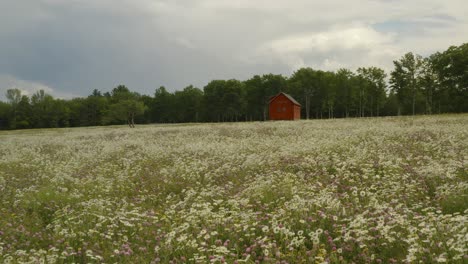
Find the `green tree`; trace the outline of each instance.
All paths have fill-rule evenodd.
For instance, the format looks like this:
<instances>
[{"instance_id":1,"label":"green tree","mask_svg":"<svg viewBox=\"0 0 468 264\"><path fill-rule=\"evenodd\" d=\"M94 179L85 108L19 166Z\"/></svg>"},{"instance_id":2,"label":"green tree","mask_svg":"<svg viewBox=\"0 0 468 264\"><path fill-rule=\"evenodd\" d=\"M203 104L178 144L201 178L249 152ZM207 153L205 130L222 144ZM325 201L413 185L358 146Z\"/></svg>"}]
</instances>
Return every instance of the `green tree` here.
<instances>
[{"instance_id":1,"label":"green tree","mask_svg":"<svg viewBox=\"0 0 468 264\"><path fill-rule=\"evenodd\" d=\"M173 114L174 102L174 95L168 92L164 86L162 86L155 90L154 98L154 102L149 111L151 112L153 122L163 123L174 122Z\"/></svg>"},{"instance_id":2,"label":"green tree","mask_svg":"<svg viewBox=\"0 0 468 264\"><path fill-rule=\"evenodd\" d=\"M55 122L56 124L55 114L53 113L55 109L53 103L54 100L52 96L48 94L43 90L40 90L31 96L31 105L33 114L31 119L32 127L37 128L56 127Z\"/></svg>"},{"instance_id":3,"label":"green tree","mask_svg":"<svg viewBox=\"0 0 468 264\"><path fill-rule=\"evenodd\" d=\"M31 118L33 115L32 108L31 106L29 97L27 95L23 95L21 98L20 102L18 104L17 111L16 124L16 128L23 129L32 127L31 126Z\"/></svg>"},{"instance_id":4,"label":"green tree","mask_svg":"<svg viewBox=\"0 0 468 264\"><path fill-rule=\"evenodd\" d=\"M199 88L194 87L191 85L180 91L176 91L174 94L174 98L175 104L174 104L177 120L177 122L200 122L200 116L202 103L203 93Z\"/></svg>"},{"instance_id":5,"label":"green tree","mask_svg":"<svg viewBox=\"0 0 468 264\"><path fill-rule=\"evenodd\" d=\"M152 106L154 103L154 98L151 96L146 95L142 95L140 98L140 100L145 106L145 110L143 115L141 116L139 116L139 118L137 122L146 123L156 122L154 120L153 122L152 110Z\"/></svg>"},{"instance_id":6,"label":"green tree","mask_svg":"<svg viewBox=\"0 0 468 264\"><path fill-rule=\"evenodd\" d=\"M241 116L245 113L246 102L244 99L244 88L243 83L237 80L233 79L226 81L223 91L223 95L221 99L223 107L223 121L238 121Z\"/></svg>"},{"instance_id":7,"label":"green tree","mask_svg":"<svg viewBox=\"0 0 468 264\"><path fill-rule=\"evenodd\" d=\"M73 98L67 102L68 107L70 111L69 116L69 125L72 127L88 126L88 122L87 117L88 115L86 111L85 113L85 103L86 99L84 98Z\"/></svg>"},{"instance_id":8,"label":"green tree","mask_svg":"<svg viewBox=\"0 0 468 264\"><path fill-rule=\"evenodd\" d=\"M336 78L337 110L341 117L349 117L352 109L354 89L353 82L354 74L350 70L342 68L338 70L335 76Z\"/></svg>"},{"instance_id":9,"label":"green tree","mask_svg":"<svg viewBox=\"0 0 468 264\"><path fill-rule=\"evenodd\" d=\"M335 109L337 98L337 83L335 73L331 72L325 72L323 78L321 87L323 96L322 105L323 106L322 111L327 113L328 118L334 118L335 114Z\"/></svg>"},{"instance_id":10,"label":"green tree","mask_svg":"<svg viewBox=\"0 0 468 264\"><path fill-rule=\"evenodd\" d=\"M241 94L241 99L239 102L239 109L242 109L245 120L267 120L268 114L269 99L275 95L282 91L287 92L288 86L287 80L283 75L267 74L262 76L256 75L242 83Z\"/></svg>"},{"instance_id":11,"label":"green tree","mask_svg":"<svg viewBox=\"0 0 468 264\"><path fill-rule=\"evenodd\" d=\"M262 76L256 75L251 78L245 81L244 80L245 99L246 115L246 119L251 121L256 120L265 120L268 107L267 101L268 99L264 92Z\"/></svg>"},{"instance_id":12,"label":"green tree","mask_svg":"<svg viewBox=\"0 0 468 264\"><path fill-rule=\"evenodd\" d=\"M18 105L21 100L21 91L18 89L8 89L6 93L6 97L8 100L11 106L12 114L10 125L12 129L15 129L17 124L17 111Z\"/></svg>"},{"instance_id":13,"label":"green tree","mask_svg":"<svg viewBox=\"0 0 468 264\"><path fill-rule=\"evenodd\" d=\"M394 91L390 91L388 95L384 104L383 111L383 115L390 116L397 115L398 113L399 106L398 99Z\"/></svg>"},{"instance_id":14,"label":"green tree","mask_svg":"<svg viewBox=\"0 0 468 264\"><path fill-rule=\"evenodd\" d=\"M134 128L135 126L135 116L143 114L145 110L145 106L143 103L133 99L129 99L127 100L122 100L110 106L110 110L109 112L112 119L110 120L119 122L125 121L129 127Z\"/></svg>"},{"instance_id":15,"label":"green tree","mask_svg":"<svg viewBox=\"0 0 468 264\"><path fill-rule=\"evenodd\" d=\"M139 93L131 92L125 85L120 85L113 89L110 95L110 99L111 104L107 115L107 123L119 123L125 121L129 127L134 128L135 126L135 118L138 116L143 114L146 108L143 102L139 101L140 97Z\"/></svg>"},{"instance_id":16,"label":"green tree","mask_svg":"<svg viewBox=\"0 0 468 264\"><path fill-rule=\"evenodd\" d=\"M104 121L104 117L109 107L109 103L106 97L102 96L100 92L95 89L92 94L85 99L82 103L83 103L82 111L86 114L86 122L85 120L86 125L95 126L102 125Z\"/></svg>"},{"instance_id":17,"label":"green tree","mask_svg":"<svg viewBox=\"0 0 468 264\"><path fill-rule=\"evenodd\" d=\"M6 129L10 128L10 123L9 125L11 113L11 105L7 103L3 102L0 101L0 129Z\"/></svg>"},{"instance_id":18,"label":"green tree","mask_svg":"<svg viewBox=\"0 0 468 264\"><path fill-rule=\"evenodd\" d=\"M437 73L434 68L433 63L433 56L423 59L421 67L421 74L419 78L419 82L420 88L424 96L425 102L425 114L432 114L434 107L434 96L439 89L440 85L439 85L437 77Z\"/></svg>"},{"instance_id":19,"label":"green tree","mask_svg":"<svg viewBox=\"0 0 468 264\"><path fill-rule=\"evenodd\" d=\"M320 80L317 72L311 68L301 68L293 73L289 79L290 87L293 96L296 96L296 98L300 98L299 101L305 108L305 115L306 119L310 119L311 105L312 97L318 98L319 92L319 85Z\"/></svg>"},{"instance_id":20,"label":"green tree","mask_svg":"<svg viewBox=\"0 0 468 264\"><path fill-rule=\"evenodd\" d=\"M208 83L204 88L204 93L203 104L205 112L204 115L206 120L212 122L221 122L224 115L223 111L224 109L222 100L224 91L224 88L226 84L226 80L213 80Z\"/></svg>"},{"instance_id":21,"label":"green tree","mask_svg":"<svg viewBox=\"0 0 468 264\"><path fill-rule=\"evenodd\" d=\"M111 102L111 103L115 103L121 101L127 100L131 100L137 98L139 95L136 93L132 92L124 85L120 85L112 89L110 96Z\"/></svg>"},{"instance_id":22,"label":"green tree","mask_svg":"<svg viewBox=\"0 0 468 264\"><path fill-rule=\"evenodd\" d=\"M431 57L431 61L433 68L436 73L439 86L436 91L437 97L437 103L440 113L441 109L445 112L468 112L468 85L468 42L459 46L452 46L442 53L436 53Z\"/></svg>"},{"instance_id":23,"label":"green tree","mask_svg":"<svg viewBox=\"0 0 468 264\"><path fill-rule=\"evenodd\" d=\"M380 112L383 107L385 103L386 95L386 82L385 80L387 76L384 70L376 67L369 67L367 68L358 68L357 73L358 71L359 76L363 78L366 82L365 86L366 100L369 104L368 109L370 113L370 117L375 115L379 116Z\"/></svg>"},{"instance_id":24,"label":"green tree","mask_svg":"<svg viewBox=\"0 0 468 264\"><path fill-rule=\"evenodd\" d=\"M413 116L416 112L416 104L417 100L420 95L420 85L418 81L420 77L422 69L423 58L419 55L415 55L411 52L406 54L399 60L394 62L395 69L391 73L390 84L391 82L391 87L397 95L399 101L400 107L403 107L405 109L410 109Z\"/></svg>"},{"instance_id":25,"label":"green tree","mask_svg":"<svg viewBox=\"0 0 468 264\"><path fill-rule=\"evenodd\" d=\"M69 127L69 118L70 110L68 106L67 101L62 99L53 99L55 100L51 101L52 107L51 111L46 114L50 117L50 122L48 122L48 126L46 127Z\"/></svg>"}]
</instances>

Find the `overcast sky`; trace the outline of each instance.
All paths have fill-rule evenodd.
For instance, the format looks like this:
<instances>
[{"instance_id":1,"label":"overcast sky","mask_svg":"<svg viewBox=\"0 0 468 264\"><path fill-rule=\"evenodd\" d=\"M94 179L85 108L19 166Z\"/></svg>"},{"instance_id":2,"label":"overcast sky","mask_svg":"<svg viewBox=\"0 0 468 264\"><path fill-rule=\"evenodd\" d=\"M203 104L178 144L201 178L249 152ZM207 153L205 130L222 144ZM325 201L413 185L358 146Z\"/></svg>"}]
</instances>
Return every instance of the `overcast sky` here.
<instances>
[{"instance_id":1,"label":"overcast sky","mask_svg":"<svg viewBox=\"0 0 468 264\"><path fill-rule=\"evenodd\" d=\"M315 1L311 0L118 0L0 0L0 99L4 99L5 90L16 87L30 94L40 88L57 97L66 98L89 95L93 89L108 91L119 84L125 84L132 90L153 96L155 88L163 85L171 91L180 90L191 84L201 88L214 79L247 79L256 74L274 73L288 76L300 67L309 67L325 70L334 70L345 67L353 70L361 66L378 66L388 71L392 70L392 61L410 51L423 55L445 50L451 45L459 45L468 41L468 0L462 0L338 0Z\"/></svg>"}]
</instances>

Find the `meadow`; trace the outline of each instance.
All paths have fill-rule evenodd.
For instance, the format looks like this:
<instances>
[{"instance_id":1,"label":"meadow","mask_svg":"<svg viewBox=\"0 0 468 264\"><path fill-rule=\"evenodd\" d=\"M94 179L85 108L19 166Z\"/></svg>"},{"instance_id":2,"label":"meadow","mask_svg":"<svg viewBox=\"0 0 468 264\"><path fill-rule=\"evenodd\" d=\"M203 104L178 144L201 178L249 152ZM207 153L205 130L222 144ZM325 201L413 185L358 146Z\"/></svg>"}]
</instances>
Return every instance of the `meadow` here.
<instances>
[{"instance_id":1,"label":"meadow","mask_svg":"<svg viewBox=\"0 0 468 264\"><path fill-rule=\"evenodd\" d=\"M139 125L134 129L123 127L101 127L12 131L0 132L0 263L311 263L468 263L468 115L433 116L238 123L170 125Z\"/></svg>"}]
</instances>

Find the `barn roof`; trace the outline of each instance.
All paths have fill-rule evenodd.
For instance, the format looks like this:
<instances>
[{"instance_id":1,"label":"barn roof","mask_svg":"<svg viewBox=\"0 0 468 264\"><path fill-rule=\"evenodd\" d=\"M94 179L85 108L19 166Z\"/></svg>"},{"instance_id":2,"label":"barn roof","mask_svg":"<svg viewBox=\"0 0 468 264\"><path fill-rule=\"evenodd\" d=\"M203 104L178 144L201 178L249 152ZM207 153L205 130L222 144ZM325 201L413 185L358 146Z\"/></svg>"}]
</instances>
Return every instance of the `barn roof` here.
<instances>
[{"instance_id":1,"label":"barn roof","mask_svg":"<svg viewBox=\"0 0 468 264\"><path fill-rule=\"evenodd\" d=\"M288 94L284 93L285 92L281 92L271 98L269 101L270 102L272 101L280 95L282 94L288 98L292 103L293 101L293 104L300 106L302 105L296 101L293 97Z\"/></svg>"}]
</instances>

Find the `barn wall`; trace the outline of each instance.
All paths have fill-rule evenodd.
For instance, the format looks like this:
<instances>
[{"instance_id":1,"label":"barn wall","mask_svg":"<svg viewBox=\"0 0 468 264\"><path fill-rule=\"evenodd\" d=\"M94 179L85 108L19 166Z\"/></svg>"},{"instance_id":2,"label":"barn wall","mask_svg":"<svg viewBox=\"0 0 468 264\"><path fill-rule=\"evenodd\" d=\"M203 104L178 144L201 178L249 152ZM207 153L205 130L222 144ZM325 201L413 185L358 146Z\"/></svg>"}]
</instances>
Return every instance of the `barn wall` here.
<instances>
[{"instance_id":1,"label":"barn wall","mask_svg":"<svg viewBox=\"0 0 468 264\"><path fill-rule=\"evenodd\" d=\"M300 120L301 116L301 110L300 106L296 105L294 105L294 120Z\"/></svg>"},{"instance_id":2,"label":"barn wall","mask_svg":"<svg viewBox=\"0 0 468 264\"><path fill-rule=\"evenodd\" d=\"M285 96L281 94L281 95L277 96L270 104L269 108L270 120L292 120L295 118L294 113L294 107L295 105Z\"/></svg>"}]
</instances>

